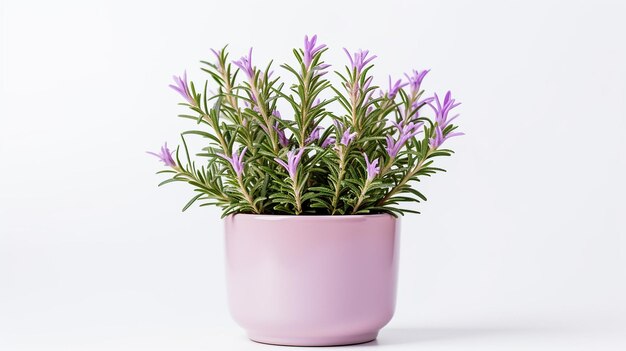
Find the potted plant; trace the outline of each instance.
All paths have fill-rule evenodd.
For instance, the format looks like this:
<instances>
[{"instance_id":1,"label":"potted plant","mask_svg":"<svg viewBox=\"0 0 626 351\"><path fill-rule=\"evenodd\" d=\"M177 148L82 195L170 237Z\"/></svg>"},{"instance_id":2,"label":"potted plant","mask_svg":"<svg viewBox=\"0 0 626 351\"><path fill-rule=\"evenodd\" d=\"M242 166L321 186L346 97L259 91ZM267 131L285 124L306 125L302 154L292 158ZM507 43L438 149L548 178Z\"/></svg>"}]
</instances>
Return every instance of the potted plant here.
<instances>
[{"instance_id":1,"label":"potted plant","mask_svg":"<svg viewBox=\"0 0 626 351\"><path fill-rule=\"evenodd\" d=\"M202 206L215 205L222 208L225 227L227 282L231 314L254 341L274 344L312 346L350 344L371 341L394 313L399 239L399 215L418 212L401 204L427 200L413 185L419 179L443 170L434 166L435 158L453 154L442 144L457 134L450 111L459 105L448 91L442 99L437 94L425 98L422 82L429 70L415 71L406 75L406 80L388 80L388 87L381 89L375 85L371 71L375 57L367 51L347 52L349 65L335 72L338 84L332 84L327 75L331 66L322 60L327 48L314 37L305 39L303 48L293 50L296 62L279 66L293 79L287 88L270 63L264 69L253 65L252 50L238 60L230 61L226 49L213 50L214 60L202 61L203 69L214 83L198 85L188 81L185 73L170 86L185 99L182 103L189 111L179 116L194 121L197 128L182 133L182 145L173 152L165 145L157 155L167 168L159 172L170 177L161 183L186 182L197 192L182 210L197 202ZM195 155L203 161L192 161L186 140L191 135L205 138L208 145Z\"/></svg>"}]
</instances>

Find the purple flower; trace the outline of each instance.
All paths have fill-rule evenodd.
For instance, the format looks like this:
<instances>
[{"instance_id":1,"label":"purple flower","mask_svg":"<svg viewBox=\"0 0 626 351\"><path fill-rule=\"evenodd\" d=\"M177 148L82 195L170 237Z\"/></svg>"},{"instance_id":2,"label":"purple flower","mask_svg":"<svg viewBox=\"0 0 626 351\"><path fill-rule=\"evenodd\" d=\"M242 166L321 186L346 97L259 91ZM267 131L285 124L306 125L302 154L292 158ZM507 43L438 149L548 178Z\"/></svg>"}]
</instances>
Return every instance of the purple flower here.
<instances>
[{"instance_id":1,"label":"purple flower","mask_svg":"<svg viewBox=\"0 0 626 351\"><path fill-rule=\"evenodd\" d=\"M244 166L243 159L243 157L247 150L247 146L246 148L245 146L240 155L237 151L233 151L232 157L228 157L228 156L221 154L217 154L227 160L231 165L238 178L242 175Z\"/></svg>"},{"instance_id":2,"label":"purple flower","mask_svg":"<svg viewBox=\"0 0 626 351\"><path fill-rule=\"evenodd\" d=\"M399 121L401 122L393 121L391 123L400 133L401 134L408 129L408 125L405 125L403 121L404 120Z\"/></svg>"},{"instance_id":3,"label":"purple flower","mask_svg":"<svg viewBox=\"0 0 626 351\"><path fill-rule=\"evenodd\" d=\"M195 106L196 103L189 89L187 79L187 75L185 71L182 77L173 76L174 81L176 85L169 85L169 87L173 89L186 99L189 104Z\"/></svg>"},{"instance_id":4,"label":"purple flower","mask_svg":"<svg viewBox=\"0 0 626 351\"><path fill-rule=\"evenodd\" d=\"M287 163L279 158L274 158L274 160L287 170L292 181L296 182L297 171L297 167L303 154L305 150L304 148L300 148L297 154L295 149L288 152L287 157L288 158Z\"/></svg>"},{"instance_id":5,"label":"purple flower","mask_svg":"<svg viewBox=\"0 0 626 351\"><path fill-rule=\"evenodd\" d=\"M426 75L430 70L422 70L421 72L416 70L411 71L413 72L412 77L405 73L405 77L406 77L408 81L413 95L417 95L419 93L422 81Z\"/></svg>"},{"instance_id":6,"label":"purple flower","mask_svg":"<svg viewBox=\"0 0 626 351\"><path fill-rule=\"evenodd\" d=\"M305 36L304 43L304 54L303 61L306 68L309 68L313 58L319 51L327 46L323 44L316 47L317 35L315 35L309 40L308 36ZM329 65L322 65L317 68L318 70L322 70L331 66ZM323 69L321 66L324 66Z\"/></svg>"},{"instance_id":7,"label":"purple flower","mask_svg":"<svg viewBox=\"0 0 626 351\"><path fill-rule=\"evenodd\" d=\"M320 77L328 73L328 71L323 71L326 69L332 66L329 64L322 64L315 67L314 68L315 75L320 76Z\"/></svg>"},{"instance_id":8,"label":"purple flower","mask_svg":"<svg viewBox=\"0 0 626 351\"><path fill-rule=\"evenodd\" d=\"M279 128L279 125L277 121L276 123L273 127L274 129L277 133L279 142L282 147L287 147L289 143L289 139L286 136L284 130Z\"/></svg>"},{"instance_id":9,"label":"purple flower","mask_svg":"<svg viewBox=\"0 0 626 351\"><path fill-rule=\"evenodd\" d=\"M241 57L239 61L234 61L233 64L234 64L242 70L244 71L248 78L248 79L252 80L253 79L255 75L255 71L253 66L252 65L252 48L250 48L248 57L245 56Z\"/></svg>"},{"instance_id":10,"label":"purple flower","mask_svg":"<svg viewBox=\"0 0 626 351\"><path fill-rule=\"evenodd\" d=\"M273 129L277 132L279 144L283 147L287 147L289 143L289 139L286 137L285 132L284 130L280 128L278 121L274 123ZM272 113L273 116L278 119L282 119L281 114L277 109L273 109ZM266 131L266 133L270 133L269 132L265 126L261 125L262 129Z\"/></svg>"},{"instance_id":11,"label":"purple flower","mask_svg":"<svg viewBox=\"0 0 626 351\"><path fill-rule=\"evenodd\" d=\"M373 160L370 164L368 157L366 153L363 153L365 159L366 165L367 176L367 180L370 181L376 177L376 175L378 175L380 171L380 167L378 167L378 164L379 160L377 159Z\"/></svg>"},{"instance_id":12,"label":"purple flower","mask_svg":"<svg viewBox=\"0 0 626 351\"><path fill-rule=\"evenodd\" d=\"M364 51L360 50L352 55L349 52L346 48L343 48L344 52L346 53L349 58L352 69L357 71L357 75L361 73L364 68L373 60L378 56L375 55L368 58L369 51L367 50Z\"/></svg>"},{"instance_id":13,"label":"purple flower","mask_svg":"<svg viewBox=\"0 0 626 351\"><path fill-rule=\"evenodd\" d=\"M163 162L165 166L174 167L178 166L177 165L172 156L173 152L173 151L169 150L167 146L167 142L160 149L160 153L148 152L146 153L153 155L157 157Z\"/></svg>"},{"instance_id":14,"label":"purple flower","mask_svg":"<svg viewBox=\"0 0 626 351\"><path fill-rule=\"evenodd\" d=\"M390 75L389 77L389 89L388 94L387 94L389 99L394 99L401 88L402 88L408 85L410 83L403 83L402 80L397 80L392 86L392 80Z\"/></svg>"},{"instance_id":15,"label":"purple flower","mask_svg":"<svg viewBox=\"0 0 626 351\"><path fill-rule=\"evenodd\" d=\"M305 141L305 144L308 144L320 138L320 131L324 128L320 126L316 126L311 133L307 138Z\"/></svg>"},{"instance_id":16,"label":"purple flower","mask_svg":"<svg viewBox=\"0 0 626 351\"><path fill-rule=\"evenodd\" d=\"M441 126L437 125L435 128L435 136L429 140L429 145L434 149L438 148L443 142L452 137L464 135L464 133L458 132L452 133L448 133L448 134L444 136L443 134L443 130Z\"/></svg>"},{"instance_id":17,"label":"purple flower","mask_svg":"<svg viewBox=\"0 0 626 351\"><path fill-rule=\"evenodd\" d=\"M365 80L365 81L362 88L363 91L367 91L369 88L373 79L372 75ZM370 92L370 97L372 93L373 92ZM365 99L368 100L368 98Z\"/></svg>"},{"instance_id":18,"label":"purple flower","mask_svg":"<svg viewBox=\"0 0 626 351\"><path fill-rule=\"evenodd\" d=\"M449 119L448 118L448 113L454 108L461 104L454 101L456 100L451 97L451 93L449 90L445 95L443 103L440 100L437 94L434 95L435 106L431 103L428 104L434 109L436 115L435 120L442 130L446 128L449 123L459 116L458 114Z\"/></svg>"},{"instance_id":19,"label":"purple flower","mask_svg":"<svg viewBox=\"0 0 626 351\"><path fill-rule=\"evenodd\" d=\"M344 124L338 120L333 120L333 123L335 127L336 133L338 135L343 132L340 142L342 145L347 146L351 143L356 136L357 134L356 132L350 133L350 129L348 128L344 130ZM333 138L333 142L335 142L336 138Z\"/></svg>"},{"instance_id":20,"label":"purple flower","mask_svg":"<svg viewBox=\"0 0 626 351\"><path fill-rule=\"evenodd\" d=\"M346 146L350 146L349 145L354 138L355 138L357 134L356 132L350 133L350 132L349 128L345 130L342 136L340 143Z\"/></svg>"},{"instance_id":21,"label":"purple flower","mask_svg":"<svg viewBox=\"0 0 626 351\"><path fill-rule=\"evenodd\" d=\"M392 158L396 156L399 150L399 147L397 151L396 148L396 142L393 137L389 134L385 136L386 140L386 150L388 154Z\"/></svg>"},{"instance_id":22,"label":"purple flower","mask_svg":"<svg viewBox=\"0 0 626 351\"><path fill-rule=\"evenodd\" d=\"M405 144L408 140L412 138L420 132L421 132L420 128L424 123L418 123L410 122L405 125L394 123L394 124L399 131L399 136L397 141L390 135L386 135L386 150L390 157L395 158L401 149Z\"/></svg>"},{"instance_id":23,"label":"purple flower","mask_svg":"<svg viewBox=\"0 0 626 351\"><path fill-rule=\"evenodd\" d=\"M336 140L334 137L329 137L325 139L321 146L323 148L325 148L332 144L335 144Z\"/></svg>"}]
</instances>

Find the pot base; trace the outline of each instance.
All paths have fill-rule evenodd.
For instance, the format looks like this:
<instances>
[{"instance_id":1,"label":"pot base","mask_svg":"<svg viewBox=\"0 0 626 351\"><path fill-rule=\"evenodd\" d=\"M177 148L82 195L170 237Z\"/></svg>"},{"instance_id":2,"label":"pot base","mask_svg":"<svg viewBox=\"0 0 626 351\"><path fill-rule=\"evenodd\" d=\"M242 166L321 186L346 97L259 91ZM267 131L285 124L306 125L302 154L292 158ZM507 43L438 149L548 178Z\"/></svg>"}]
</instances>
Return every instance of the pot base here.
<instances>
[{"instance_id":1,"label":"pot base","mask_svg":"<svg viewBox=\"0 0 626 351\"><path fill-rule=\"evenodd\" d=\"M254 333L248 333L248 337L253 341L266 344L285 346L338 346L358 344L370 342L377 338L378 331L377 331L367 333L354 335L347 335L328 337L293 337L271 336Z\"/></svg>"}]
</instances>

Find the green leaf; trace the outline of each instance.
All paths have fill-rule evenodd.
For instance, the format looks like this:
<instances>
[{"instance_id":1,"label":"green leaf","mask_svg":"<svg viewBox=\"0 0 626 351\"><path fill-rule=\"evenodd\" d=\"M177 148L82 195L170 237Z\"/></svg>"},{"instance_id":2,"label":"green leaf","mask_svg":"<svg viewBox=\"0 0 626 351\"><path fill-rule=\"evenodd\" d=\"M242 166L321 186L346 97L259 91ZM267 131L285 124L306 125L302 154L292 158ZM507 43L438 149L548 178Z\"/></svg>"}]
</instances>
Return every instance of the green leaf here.
<instances>
[{"instance_id":1,"label":"green leaf","mask_svg":"<svg viewBox=\"0 0 626 351\"><path fill-rule=\"evenodd\" d=\"M193 203L204 195L205 194L201 193L195 196L183 207L182 212L186 211Z\"/></svg>"}]
</instances>

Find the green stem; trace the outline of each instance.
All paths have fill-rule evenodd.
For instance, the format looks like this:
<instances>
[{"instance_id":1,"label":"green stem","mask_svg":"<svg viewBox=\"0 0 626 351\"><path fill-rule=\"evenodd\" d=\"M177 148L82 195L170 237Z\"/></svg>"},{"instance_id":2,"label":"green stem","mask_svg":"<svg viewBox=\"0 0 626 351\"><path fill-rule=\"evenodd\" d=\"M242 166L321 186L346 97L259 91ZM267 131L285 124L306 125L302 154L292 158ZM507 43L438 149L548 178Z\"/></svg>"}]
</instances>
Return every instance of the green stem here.
<instances>
[{"instance_id":1,"label":"green stem","mask_svg":"<svg viewBox=\"0 0 626 351\"><path fill-rule=\"evenodd\" d=\"M246 188L243 182L242 177L240 174L237 178L240 190L241 193L252 208L254 213L258 214L260 212L254 203L254 201L249 193Z\"/></svg>"},{"instance_id":2,"label":"green stem","mask_svg":"<svg viewBox=\"0 0 626 351\"><path fill-rule=\"evenodd\" d=\"M225 70L223 68L222 73L222 78L225 82L225 86L224 86L227 96L228 101L231 105L232 107L238 111L240 116L241 116L240 109L239 111L237 99L232 95L232 88L230 80L230 77L228 77Z\"/></svg>"},{"instance_id":3,"label":"green stem","mask_svg":"<svg viewBox=\"0 0 626 351\"><path fill-rule=\"evenodd\" d=\"M355 80L352 85L351 90L350 96L351 102L351 115L352 123L356 132L360 137L361 131L357 114L356 97L357 92L355 88L359 79L355 78Z\"/></svg>"},{"instance_id":4,"label":"green stem","mask_svg":"<svg viewBox=\"0 0 626 351\"><path fill-rule=\"evenodd\" d=\"M232 155L225 140L221 131L218 126L214 125L213 120L207 115L203 113L202 118L209 123L215 132L218 139L219 139L222 150L226 156L230 157Z\"/></svg>"},{"instance_id":5,"label":"green stem","mask_svg":"<svg viewBox=\"0 0 626 351\"><path fill-rule=\"evenodd\" d=\"M410 113L414 102L416 101L418 94L412 94L411 98L407 106L405 106L405 116L403 120L403 125L406 125L412 116L413 115L409 116L409 112Z\"/></svg>"},{"instance_id":6,"label":"green stem","mask_svg":"<svg viewBox=\"0 0 626 351\"><path fill-rule=\"evenodd\" d=\"M303 78L303 94L301 98L301 116L300 137L299 144L300 142L300 147L304 147L307 136L306 134L309 128L308 113L309 90L309 83L311 72L312 71L308 70Z\"/></svg>"},{"instance_id":7,"label":"green stem","mask_svg":"<svg viewBox=\"0 0 626 351\"><path fill-rule=\"evenodd\" d=\"M298 215L303 212L302 211L301 194L301 190L296 184L296 182L294 182L293 187L294 193L294 197L296 204L296 215Z\"/></svg>"},{"instance_id":8,"label":"green stem","mask_svg":"<svg viewBox=\"0 0 626 351\"><path fill-rule=\"evenodd\" d=\"M379 206L381 206L399 190L399 188L409 181L415 174L421 170L424 163L432 153L436 149L429 149L429 150L424 158L418 162L418 163L411 171L407 172L397 185L392 188L378 203Z\"/></svg>"},{"instance_id":9,"label":"green stem","mask_svg":"<svg viewBox=\"0 0 626 351\"><path fill-rule=\"evenodd\" d=\"M389 159L381 169L380 174L382 176L386 174L389 169L393 166L393 161L395 158L396 157L392 158L390 157Z\"/></svg>"},{"instance_id":10,"label":"green stem","mask_svg":"<svg viewBox=\"0 0 626 351\"><path fill-rule=\"evenodd\" d=\"M261 103L260 94L254 82L251 82L250 86L260 111L269 135L272 145L275 154L278 154L279 149L278 144L277 135L272 125L272 121L265 108L265 104Z\"/></svg>"},{"instance_id":11,"label":"green stem","mask_svg":"<svg viewBox=\"0 0 626 351\"><path fill-rule=\"evenodd\" d=\"M367 179L361 191L361 193L358 198L354 208L352 212L352 214L356 214L357 211L365 197L366 194L369 189L370 183L371 185L371 180L369 179Z\"/></svg>"},{"instance_id":12,"label":"green stem","mask_svg":"<svg viewBox=\"0 0 626 351\"><path fill-rule=\"evenodd\" d=\"M332 201L332 208L331 215L334 215L336 211L339 198L341 190L341 183L345 174L345 156L343 152L344 148L341 146L339 153L340 160L339 165L339 169L337 181L335 188L335 192Z\"/></svg>"}]
</instances>

